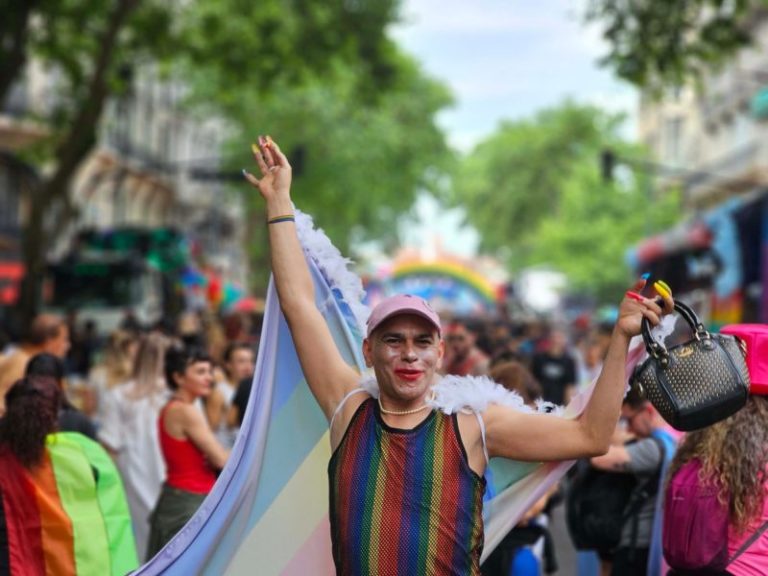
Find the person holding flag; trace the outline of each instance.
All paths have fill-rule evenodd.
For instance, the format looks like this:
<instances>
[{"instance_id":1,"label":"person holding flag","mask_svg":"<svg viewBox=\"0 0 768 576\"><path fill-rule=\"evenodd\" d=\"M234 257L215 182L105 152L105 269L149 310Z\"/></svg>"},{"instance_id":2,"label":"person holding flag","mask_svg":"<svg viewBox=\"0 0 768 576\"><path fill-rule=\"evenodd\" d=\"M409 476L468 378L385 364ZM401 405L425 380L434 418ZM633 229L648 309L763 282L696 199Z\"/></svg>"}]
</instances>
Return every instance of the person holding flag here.
<instances>
[{"instance_id":1,"label":"person holding flag","mask_svg":"<svg viewBox=\"0 0 768 576\"><path fill-rule=\"evenodd\" d=\"M290 196L291 166L277 144L267 136L252 147L261 178L244 171L244 175L265 200L272 269L280 305L289 326L306 381L329 422L333 454L328 469L330 485L330 520L334 562L338 574L478 574L483 542L482 502L485 483L483 476L489 457L498 456L523 461L557 461L605 454L619 416L625 385L625 367L630 339L639 333L643 317L657 326L664 311L673 311L673 299L665 294L662 300L623 298L603 367L588 405L578 418L571 419L545 414L527 413L502 403L487 402L481 407L445 402L446 389L438 373L445 351L440 318L427 302L415 296L399 295L382 300L371 312L361 350L375 377L366 380L343 359L315 302L313 282L296 231L293 205ZM640 291L646 282L641 278L632 289Z\"/></svg>"}]
</instances>

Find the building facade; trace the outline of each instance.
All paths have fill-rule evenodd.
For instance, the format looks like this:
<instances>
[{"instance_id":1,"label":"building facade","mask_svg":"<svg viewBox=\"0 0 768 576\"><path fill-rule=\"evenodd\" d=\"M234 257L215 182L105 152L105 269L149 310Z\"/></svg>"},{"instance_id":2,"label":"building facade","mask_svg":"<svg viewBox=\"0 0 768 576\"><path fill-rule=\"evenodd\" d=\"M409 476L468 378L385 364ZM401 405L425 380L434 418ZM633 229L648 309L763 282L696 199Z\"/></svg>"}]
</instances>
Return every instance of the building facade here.
<instances>
[{"instance_id":1,"label":"building facade","mask_svg":"<svg viewBox=\"0 0 768 576\"><path fill-rule=\"evenodd\" d=\"M687 86L669 93L660 99L642 98L639 116L640 138L649 148L658 166L658 188L678 186L682 193L685 220L675 229L646 240L630 253L630 259L637 270L650 270L669 281L678 295L689 300L712 325L751 321L768 322L768 205L768 11L757 11L751 21L754 45L741 51L721 69L707 74L697 87Z\"/></svg>"},{"instance_id":2,"label":"building facade","mask_svg":"<svg viewBox=\"0 0 768 576\"><path fill-rule=\"evenodd\" d=\"M197 258L196 264L211 267L223 281L246 286L248 268L244 248L243 206L241 198L229 191L220 171L221 163L220 151L227 134L227 127L220 119L195 115L186 105L187 90L183 83L163 78L155 66L143 65L122 70L123 79L130 88L126 93L107 102L99 129L98 142L70 184L75 217L57 235L51 246L50 258L53 262L67 254L77 233L85 229L108 230L128 227L151 228L174 228L187 236ZM15 86L0 109L0 295L7 304L15 299L14 284L22 273L20 240L26 213L24 188L41 175L39 171L19 160L19 152L46 136L45 124L28 121L30 117L45 118L56 104L57 74L33 61L27 67L22 81Z\"/></svg>"}]
</instances>

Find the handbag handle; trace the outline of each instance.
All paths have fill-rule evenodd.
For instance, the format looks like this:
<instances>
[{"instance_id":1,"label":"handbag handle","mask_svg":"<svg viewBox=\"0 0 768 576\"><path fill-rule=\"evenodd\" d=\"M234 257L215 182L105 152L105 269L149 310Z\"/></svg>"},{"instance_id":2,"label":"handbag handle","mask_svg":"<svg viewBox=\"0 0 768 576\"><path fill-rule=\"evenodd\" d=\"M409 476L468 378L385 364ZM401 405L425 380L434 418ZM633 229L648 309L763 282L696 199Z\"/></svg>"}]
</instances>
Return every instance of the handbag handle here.
<instances>
[{"instance_id":1,"label":"handbag handle","mask_svg":"<svg viewBox=\"0 0 768 576\"><path fill-rule=\"evenodd\" d=\"M674 311L679 313L683 317L690 327L696 339L699 340L711 338L711 336L692 309L681 301L675 300L674 307ZM641 330L643 340L648 354L658 360L665 362L668 358L669 354L667 349L664 344L654 340L651 334L651 328L650 323L646 317L642 317Z\"/></svg>"}]
</instances>

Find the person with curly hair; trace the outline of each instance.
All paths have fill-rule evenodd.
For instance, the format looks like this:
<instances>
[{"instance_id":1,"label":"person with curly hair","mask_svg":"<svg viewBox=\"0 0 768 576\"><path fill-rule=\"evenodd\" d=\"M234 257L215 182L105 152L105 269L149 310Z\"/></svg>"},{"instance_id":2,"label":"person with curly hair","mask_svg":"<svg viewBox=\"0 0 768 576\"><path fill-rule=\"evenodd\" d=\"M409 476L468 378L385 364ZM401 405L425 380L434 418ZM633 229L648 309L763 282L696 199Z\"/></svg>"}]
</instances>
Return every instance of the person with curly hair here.
<instances>
[{"instance_id":1,"label":"person with curly hair","mask_svg":"<svg viewBox=\"0 0 768 576\"><path fill-rule=\"evenodd\" d=\"M733 324L721 328L721 333L734 336L741 342L750 379L749 395L745 406L733 415L709 427L688 433L671 464L668 477L664 522L664 554L673 569L669 575L685 574L680 568L702 567L733 576L768 575L768 425L768 324ZM698 531L699 522L705 523L706 531ZM712 548L713 543L721 545L720 549ZM727 539L727 548L721 547Z\"/></svg>"},{"instance_id":2,"label":"person with curly hair","mask_svg":"<svg viewBox=\"0 0 768 576\"><path fill-rule=\"evenodd\" d=\"M63 393L59 381L54 377L33 373L50 367L44 355L37 355L30 364L32 373L14 383L7 395L7 410L0 425L0 574L15 576L33 574L122 574L137 567L138 560L131 532L127 504L118 473L105 451L95 442L76 432L59 432L59 424Z\"/></svg>"},{"instance_id":3,"label":"person with curly hair","mask_svg":"<svg viewBox=\"0 0 768 576\"><path fill-rule=\"evenodd\" d=\"M45 440L48 435L58 429L59 412L62 402L62 391L57 381L51 377L31 375L17 381L8 392L6 400L7 411L0 421L0 451L9 451L24 468L32 469L43 460L45 452Z\"/></svg>"},{"instance_id":4,"label":"person with curly hair","mask_svg":"<svg viewBox=\"0 0 768 576\"><path fill-rule=\"evenodd\" d=\"M32 357L29 361L26 368L25 376L40 376L52 378L57 382L62 393L58 427L59 431L78 432L91 439L96 441L96 428L93 422L70 402L64 390L65 372L64 360L54 355L47 353L40 353Z\"/></svg>"},{"instance_id":5,"label":"person with curly hair","mask_svg":"<svg viewBox=\"0 0 768 576\"><path fill-rule=\"evenodd\" d=\"M705 478L713 479L718 486L725 487L720 494L721 502L729 507L728 556L732 557L761 525L768 520L768 473L768 396L750 395L745 406L732 416L709 427L688 433L681 444L671 465L669 479L685 464L695 458L701 462L701 475ZM763 534L727 566L727 573L733 576L768 574L768 531Z\"/></svg>"}]
</instances>

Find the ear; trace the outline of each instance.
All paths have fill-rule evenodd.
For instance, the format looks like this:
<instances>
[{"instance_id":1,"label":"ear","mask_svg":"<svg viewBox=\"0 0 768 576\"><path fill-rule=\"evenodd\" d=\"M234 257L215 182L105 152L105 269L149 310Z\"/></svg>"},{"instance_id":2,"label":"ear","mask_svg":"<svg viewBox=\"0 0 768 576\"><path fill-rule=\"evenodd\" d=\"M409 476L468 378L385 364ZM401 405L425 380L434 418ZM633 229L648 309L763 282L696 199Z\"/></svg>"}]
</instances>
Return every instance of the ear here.
<instances>
[{"instance_id":1,"label":"ear","mask_svg":"<svg viewBox=\"0 0 768 576\"><path fill-rule=\"evenodd\" d=\"M445 342L441 337L438 343L438 359L436 365L438 370L442 368L445 351Z\"/></svg>"},{"instance_id":2,"label":"ear","mask_svg":"<svg viewBox=\"0 0 768 576\"><path fill-rule=\"evenodd\" d=\"M369 339L367 338L363 340L362 350L365 362L365 366L369 368L373 366L372 357L372 345Z\"/></svg>"},{"instance_id":3,"label":"ear","mask_svg":"<svg viewBox=\"0 0 768 576\"><path fill-rule=\"evenodd\" d=\"M172 377L177 388L181 388L184 378L184 373L178 372L172 372Z\"/></svg>"}]
</instances>

